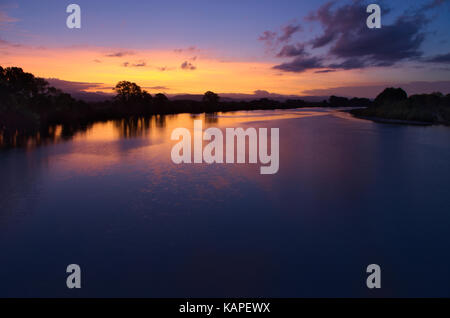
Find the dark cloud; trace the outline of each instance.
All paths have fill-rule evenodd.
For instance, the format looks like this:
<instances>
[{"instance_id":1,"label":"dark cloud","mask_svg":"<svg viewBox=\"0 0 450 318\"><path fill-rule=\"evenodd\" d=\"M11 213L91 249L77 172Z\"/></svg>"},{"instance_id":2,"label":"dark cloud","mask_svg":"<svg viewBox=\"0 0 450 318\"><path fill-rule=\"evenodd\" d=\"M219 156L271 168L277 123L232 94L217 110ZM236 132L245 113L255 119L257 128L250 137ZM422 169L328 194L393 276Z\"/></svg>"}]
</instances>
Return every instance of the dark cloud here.
<instances>
[{"instance_id":1,"label":"dark cloud","mask_svg":"<svg viewBox=\"0 0 450 318\"><path fill-rule=\"evenodd\" d=\"M264 31L262 35L257 39L265 43L266 47L271 48L274 44L274 42L277 36L277 34L276 32L268 31Z\"/></svg>"},{"instance_id":2,"label":"dark cloud","mask_svg":"<svg viewBox=\"0 0 450 318\"><path fill-rule=\"evenodd\" d=\"M76 82L70 81L61 80L56 78L46 78L45 80L52 86L57 88L69 94L73 97L77 99L94 102L103 101L113 97L113 93L105 93L99 90L111 89L112 88L105 87L103 83ZM98 90L94 92L89 92L86 90Z\"/></svg>"},{"instance_id":3,"label":"dark cloud","mask_svg":"<svg viewBox=\"0 0 450 318\"><path fill-rule=\"evenodd\" d=\"M425 11L447 2L436 0L418 10L405 12L399 16L390 24L383 24L381 29L369 29L365 22L367 18L366 5L363 1L354 0L349 4L338 6L336 1L331 1L323 5L316 11L306 17L306 22L318 22L323 30L322 34L312 40L284 46L276 56L281 57L294 57L294 60L272 67L276 69L292 72L303 72L309 69L322 68L329 70L345 70L372 67L383 67L392 66L403 61L421 61L423 53L421 48L426 36L425 28L430 21L425 15ZM444 54L443 56L435 57L434 62L448 63ZM266 30L266 38L273 41L273 34ZM391 10L383 6L382 15L388 14ZM331 61L325 64L324 60Z\"/></svg>"},{"instance_id":4,"label":"dark cloud","mask_svg":"<svg viewBox=\"0 0 450 318\"><path fill-rule=\"evenodd\" d=\"M133 55L134 53L135 52L125 51L118 51L120 52L115 52L104 55L107 57L122 57L130 55Z\"/></svg>"},{"instance_id":5,"label":"dark cloud","mask_svg":"<svg viewBox=\"0 0 450 318\"><path fill-rule=\"evenodd\" d=\"M434 9L444 4L445 3L449 4L449 0L434 0L429 3L425 4L421 9L422 10L427 10Z\"/></svg>"},{"instance_id":6,"label":"dark cloud","mask_svg":"<svg viewBox=\"0 0 450 318\"><path fill-rule=\"evenodd\" d=\"M327 66L328 68L337 69L352 70L350 69L364 68L366 65L364 61L360 59L356 58L354 59L348 59L342 62L338 63L334 63Z\"/></svg>"},{"instance_id":7,"label":"dark cloud","mask_svg":"<svg viewBox=\"0 0 450 318\"><path fill-rule=\"evenodd\" d=\"M196 68L193 64L187 61L183 62L181 65L181 69L188 70L195 70Z\"/></svg>"},{"instance_id":8,"label":"dark cloud","mask_svg":"<svg viewBox=\"0 0 450 318\"><path fill-rule=\"evenodd\" d=\"M347 60L342 63L342 68L347 69L381 65L388 66L405 59L415 58L421 56L420 46L423 42L425 36L422 30L427 21L424 15L417 13L410 16L400 15L392 25L383 25L381 29L369 29L365 24L367 17L364 5L360 2L355 2L332 10L333 3L328 3L320 8L315 15L310 16L310 21L319 21L324 29L323 34L311 41L312 48L321 48L330 44L329 55ZM384 15L389 11L385 9ZM352 61L356 57L357 61Z\"/></svg>"},{"instance_id":9,"label":"dark cloud","mask_svg":"<svg viewBox=\"0 0 450 318\"><path fill-rule=\"evenodd\" d=\"M431 58L426 60L427 62L436 63L443 63L447 64L450 63L450 51L449 53L440 55L437 55Z\"/></svg>"},{"instance_id":10,"label":"dark cloud","mask_svg":"<svg viewBox=\"0 0 450 318\"><path fill-rule=\"evenodd\" d=\"M103 88L103 83L78 82L61 80L56 78L46 78L45 80L52 86L62 90L66 92L83 91L89 89L96 89Z\"/></svg>"},{"instance_id":11,"label":"dark cloud","mask_svg":"<svg viewBox=\"0 0 450 318\"><path fill-rule=\"evenodd\" d=\"M273 68L276 69L289 72L303 72L307 70L312 69L323 68L322 59L319 57L298 57L293 60L293 61L274 66Z\"/></svg>"},{"instance_id":12,"label":"dark cloud","mask_svg":"<svg viewBox=\"0 0 450 318\"><path fill-rule=\"evenodd\" d=\"M336 70L332 69L325 69L327 70L322 70L316 71L314 72L319 74L321 73L325 73L336 72Z\"/></svg>"},{"instance_id":13,"label":"dark cloud","mask_svg":"<svg viewBox=\"0 0 450 318\"><path fill-rule=\"evenodd\" d=\"M290 23L281 28L280 35L276 32L268 30L263 32L259 37L258 40L264 42L265 46L271 51L279 49L279 45L285 44L289 42L294 34L302 30L301 26L298 24Z\"/></svg>"},{"instance_id":14,"label":"dark cloud","mask_svg":"<svg viewBox=\"0 0 450 318\"><path fill-rule=\"evenodd\" d=\"M302 30L301 26L298 24L288 24L282 28L282 32L278 39L279 42L286 42L290 40L293 34Z\"/></svg>"},{"instance_id":15,"label":"dark cloud","mask_svg":"<svg viewBox=\"0 0 450 318\"><path fill-rule=\"evenodd\" d=\"M305 45L303 44L298 44L294 45L286 45L282 47L282 48L277 55L277 57L293 57L305 55L307 54L305 50Z\"/></svg>"},{"instance_id":16,"label":"dark cloud","mask_svg":"<svg viewBox=\"0 0 450 318\"><path fill-rule=\"evenodd\" d=\"M330 50L331 55L341 58L359 58L364 61L365 66L392 65L400 61L407 59L419 58L422 54L420 47L424 40L425 36L422 30L427 21L423 15L417 15L412 17L404 16L399 17L393 25L384 25L381 29L373 30L364 27L359 30L353 32L348 29L349 35L342 33L334 45Z\"/></svg>"},{"instance_id":17,"label":"dark cloud","mask_svg":"<svg viewBox=\"0 0 450 318\"><path fill-rule=\"evenodd\" d=\"M335 1L330 1L320 7L317 11L312 13L307 17L307 21L314 22L319 22L324 30L323 34L311 41L312 48L319 48L329 44L338 38L343 34L348 34L349 30L352 32L357 29L367 28L364 22L366 21L367 15L365 8L360 2L355 1L351 4L345 5L334 10Z\"/></svg>"}]
</instances>

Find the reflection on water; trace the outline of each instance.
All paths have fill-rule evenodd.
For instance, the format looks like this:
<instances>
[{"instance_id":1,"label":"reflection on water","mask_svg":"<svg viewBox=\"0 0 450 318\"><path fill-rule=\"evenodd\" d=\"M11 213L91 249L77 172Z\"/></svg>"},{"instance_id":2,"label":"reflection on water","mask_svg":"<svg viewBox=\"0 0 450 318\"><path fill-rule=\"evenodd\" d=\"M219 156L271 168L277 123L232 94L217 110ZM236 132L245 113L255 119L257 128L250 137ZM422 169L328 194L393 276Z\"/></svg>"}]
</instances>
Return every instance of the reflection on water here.
<instances>
[{"instance_id":1,"label":"reflection on water","mask_svg":"<svg viewBox=\"0 0 450 318\"><path fill-rule=\"evenodd\" d=\"M233 123L237 121L228 119L262 118L265 120L272 118L279 119L323 114L319 112L300 112L293 110L289 112L272 111L268 112L255 112L251 114L242 114L247 112L213 113L197 114L161 115L156 115L148 117L132 117L124 119L112 120L105 122L74 124L55 125L46 127L39 131L34 133L25 133L21 134L17 132L11 134L6 132L0 133L0 149L14 148L19 147L30 148L70 140L74 138L82 138L88 135L94 138L99 138L104 139L107 135L111 138L129 138L146 136L150 134L152 129L161 129L166 127L167 119L173 124L175 122L182 127L191 125L191 119L203 119L207 125L218 124Z\"/></svg>"},{"instance_id":2,"label":"reflection on water","mask_svg":"<svg viewBox=\"0 0 450 318\"><path fill-rule=\"evenodd\" d=\"M348 296L372 296L365 286L367 264L376 263L382 267L383 287L375 296L450 296L450 255L450 199L448 195L450 174L449 127L417 127L389 125L354 119L347 114L325 109L300 109L296 110L240 112L192 115L184 114L102 122L76 127L53 126L48 132L14 141L9 145L22 147L0 150L0 296L72 296L65 286L65 267L75 262L82 267L84 284L79 296L196 297L247 296L251 297ZM170 158L172 129L179 127L192 128L194 119L203 119L203 127L278 127L280 131L280 171L274 175L259 175L259 164L175 165Z\"/></svg>"}]
</instances>

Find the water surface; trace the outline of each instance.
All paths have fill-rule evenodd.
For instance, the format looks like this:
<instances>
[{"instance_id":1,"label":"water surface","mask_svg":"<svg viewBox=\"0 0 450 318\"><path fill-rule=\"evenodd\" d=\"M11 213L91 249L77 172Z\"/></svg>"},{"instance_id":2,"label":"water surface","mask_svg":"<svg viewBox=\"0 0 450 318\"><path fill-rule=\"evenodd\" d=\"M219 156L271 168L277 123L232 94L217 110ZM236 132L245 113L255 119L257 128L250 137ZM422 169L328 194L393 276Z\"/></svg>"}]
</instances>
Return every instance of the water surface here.
<instances>
[{"instance_id":1,"label":"water surface","mask_svg":"<svg viewBox=\"0 0 450 318\"><path fill-rule=\"evenodd\" d=\"M0 296L19 296L42 297L50 296L223 297L240 296L261 297L365 297L450 296L450 146L450 128L441 126L423 127L382 124L356 119L335 110L313 109L241 112L192 116L188 114L96 123L76 131L56 126L48 137L29 138L26 147L0 150ZM174 165L170 158L172 130L177 127L192 128L194 119L202 119L205 127L278 127L280 131L280 169L276 175L259 175L259 164ZM82 269L82 289L69 291L65 286L67 264L79 264ZM375 291L366 289L366 265L378 263L382 270L382 289Z\"/></svg>"}]
</instances>

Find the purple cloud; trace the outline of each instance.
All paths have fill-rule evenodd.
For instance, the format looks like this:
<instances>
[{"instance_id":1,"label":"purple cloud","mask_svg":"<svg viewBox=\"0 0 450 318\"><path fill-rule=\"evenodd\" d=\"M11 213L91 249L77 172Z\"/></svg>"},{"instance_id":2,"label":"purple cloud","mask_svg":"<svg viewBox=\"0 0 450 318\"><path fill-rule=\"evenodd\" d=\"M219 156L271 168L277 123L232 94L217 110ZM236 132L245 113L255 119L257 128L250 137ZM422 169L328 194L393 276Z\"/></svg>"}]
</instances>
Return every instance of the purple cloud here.
<instances>
[{"instance_id":1,"label":"purple cloud","mask_svg":"<svg viewBox=\"0 0 450 318\"><path fill-rule=\"evenodd\" d=\"M314 72L319 74L321 73L325 73L336 72L336 70L332 69L325 69L327 70L322 70L316 71Z\"/></svg>"},{"instance_id":2,"label":"purple cloud","mask_svg":"<svg viewBox=\"0 0 450 318\"><path fill-rule=\"evenodd\" d=\"M302 42L292 45L285 45L276 56L281 57L294 57L293 61L282 63L272 68L290 72L303 72L310 69L325 68L329 70L343 70L358 69L370 67L382 67L391 66L403 61L413 61L420 62L423 54L421 48L426 36L425 28L430 21L425 15L423 6L420 10L413 11L409 10L396 18L392 24L383 24L382 29L368 29L365 23L367 18L366 7L362 1L354 1L349 4L336 7L336 1L330 1L306 17L306 22L318 22L323 30L322 34L311 40ZM433 62L447 63L446 55L434 57ZM435 0L428 5L427 9L435 8L445 2ZM389 9L383 8L383 14L390 13ZM333 61L325 64L325 60Z\"/></svg>"},{"instance_id":3,"label":"purple cloud","mask_svg":"<svg viewBox=\"0 0 450 318\"><path fill-rule=\"evenodd\" d=\"M286 45L282 47L282 48L277 55L277 57L294 57L298 56L307 55L306 51L305 50L305 45L303 44L296 44L294 45Z\"/></svg>"},{"instance_id":4,"label":"purple cloud","mask_svg":"<svg viewBox=\"0 0 450 318\"><path fill-rule=\"evenodd\" d=\"M78 82L61 80L56 78L46 78L45 80L52 86L62 90L63 91L68 92L83 91L89 89L94 89L94 88L98 89L103 88L103 83Z\"/></svg>"},{"instance_id":5,"label":"purple cloud","mask_svg":"<svg viewBox=\"0 0 450 318\"><path fill-rule=\"evenodd\" d=\"M134 52L128 51L118 51L120 52L115 52L104 55L107 57L122 57L130 55L134 55Z\"/></svg>"},{"instance_id":6,"label":"purple cloud","mask_svg":"<svg viewBox=\"0 0 450 318\"><path fill-rule=\"evenodd\" d=\"M282 28L282 34L278 37L278 41L281 42L286 42L290 40L293 34L302 30L301 26L298 24L288 24Z\"/></svg>"},{"instance_id":7,"label":"purple cloud","mask_svg":"<svg viewBox=\"0 0 450 318\"><path fill-rule=\"evenodd\" d=\"M179 48L172 50L177 53L190 52L198 51L198 48L195 46L189 46L191 47L183 48Z\"/></svg>"},{"instance_id":8,"label":"purple cloud","mask_svg":"<svg viewBox=\"0 0 450 318\"><path fill-rule=\"evenodd\" d=\"M193 64L187 61L183 62L181 65L181 69L186 70L195 70L196 68Z\"/></svg>"},{"instance_id":9,"label":"purple cloud","mask_svg":"<svg viewBox=\"0 0 450 318\"><path fill-rule=\"evenodd\" d=\"M121 64L123 65L121 66L126 67L145 67L147 65L145 61L140 61L136 63L125 62Z\"/></svg>"},{"instance_id":10,"label":"purple cloud","mask_svg":"<svg viewBox=\"0 0 450 318\"><path fill-rule=\"evenodd\" d=\"M276 69L289 72L303 72L307 70L312 69L323 68L322 59L318 57L298 57L293 60L293 61L274 66L273 68Z\"/></svg>"},{"instance_id":11,"label":"purple cloud","mask_svg":"<svg viewBox=\"0 0 450 318\"><path fill-rule=\"evenodd\" d=\"M165 86L152 86L150 87L141 87L145 89L156 90L167 90L171 89Z\"/></svg>"},{"instance_id":12,"label":"purple cloud","mask_svg":"<svg viewBox=\"0 0 450 318\"><path fill-rule=\"evenodd\" d=\"M258 38L258 40L264 42L265 45L270 48L271 47L274 45L274 42L277 36L277 34L276 32L268 31L264 31L262 35Z\"/></svg>"},{"instance_id":13,"label":"purple cloud","mask_svg":"<svg viewBox=\"0 0 450 318\"><path fill-rule=\"evenodd\" d=\"M442 63L449 64L450 62L450 51L449 53L435 56L426 60L427 62L436 63Z\"/></svg>"}]
</instances>

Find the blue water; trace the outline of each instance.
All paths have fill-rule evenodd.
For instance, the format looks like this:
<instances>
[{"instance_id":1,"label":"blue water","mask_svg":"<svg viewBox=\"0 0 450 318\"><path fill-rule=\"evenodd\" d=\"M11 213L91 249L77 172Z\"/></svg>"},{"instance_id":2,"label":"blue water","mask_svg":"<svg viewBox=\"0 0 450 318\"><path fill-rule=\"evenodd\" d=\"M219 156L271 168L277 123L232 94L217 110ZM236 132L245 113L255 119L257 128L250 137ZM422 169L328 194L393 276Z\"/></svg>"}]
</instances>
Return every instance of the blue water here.
<instances>
[{"instance_id":1,"label":"blue water","mask_svg":"<svg viewBox=\"0 0 450 318\"><path fill-rule=\"evenodd\" d=\"M450 297L450 128L390 125L355 119L345 113L324 109L300 109L280 111L239 112L195 117L185 114L154 118L146 124L125 125L123 121L97 123L67 140L60 138L39 147L32 146L0 151L0 296L5 297L93 297L343 297ZM276 175L260 175L259 164L221 165L194 164L176 165L170 159L171 146L170 133L176 127L192 127L193 119L202 119L205 125L217 127L276 127L280 129L280 169ZM81 265L83 288L69 290L66 286L66 266L73 263ZM366 266L374 263L381 266L381 289L369 290L366 286Z\"/></svg>"}]
</instances>

